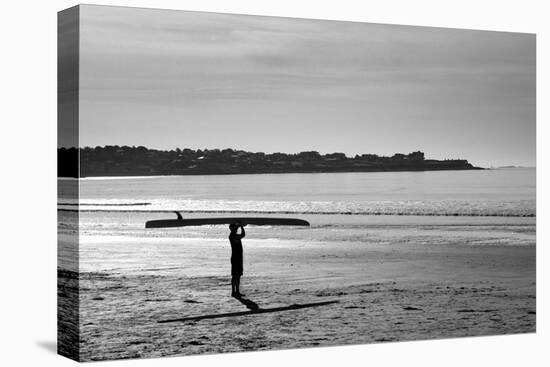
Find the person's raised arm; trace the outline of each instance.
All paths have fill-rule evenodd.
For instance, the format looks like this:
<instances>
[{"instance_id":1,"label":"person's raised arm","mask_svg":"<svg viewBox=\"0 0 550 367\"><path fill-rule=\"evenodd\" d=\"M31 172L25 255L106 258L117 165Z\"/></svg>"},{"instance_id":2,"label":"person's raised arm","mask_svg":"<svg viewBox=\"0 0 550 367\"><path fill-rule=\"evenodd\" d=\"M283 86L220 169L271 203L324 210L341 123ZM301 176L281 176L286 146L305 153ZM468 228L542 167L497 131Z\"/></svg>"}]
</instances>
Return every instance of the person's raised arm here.
<instances>
[{"instance_id":1,"label":"person's raised arm","mask_svg":"<svg viewBox=\"0 0 550 367\"><path fill-rule=\"evenodd\" d=\"M242 225L240 226L241 232L241 238L244 238L245 236L245 234L244 225Z\"/></svg>"}]
</instances>

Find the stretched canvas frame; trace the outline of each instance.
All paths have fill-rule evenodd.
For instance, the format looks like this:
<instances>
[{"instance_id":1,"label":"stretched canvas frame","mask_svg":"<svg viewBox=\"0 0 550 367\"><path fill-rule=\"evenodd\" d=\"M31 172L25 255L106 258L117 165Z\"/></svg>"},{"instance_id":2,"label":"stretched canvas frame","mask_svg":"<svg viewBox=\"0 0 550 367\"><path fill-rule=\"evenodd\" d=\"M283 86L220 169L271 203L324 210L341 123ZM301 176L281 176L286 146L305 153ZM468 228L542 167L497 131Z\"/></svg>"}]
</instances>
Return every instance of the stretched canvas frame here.
<instances>
[{"instance_id":1,"label":"stretched canvas frame","mask_svg":"<svg viewBox=\"0 0 550 367\"><path fill-rule=\"evenodd\" d=\"M58 353L78 361L167 356L534 332L536 328L535 291L535 35L524 34L87 5L79 5L58 13ZM245 226L244 261L236 234ZM241 297L235 285L244 268Z\"/></svg>"}]
</instances>

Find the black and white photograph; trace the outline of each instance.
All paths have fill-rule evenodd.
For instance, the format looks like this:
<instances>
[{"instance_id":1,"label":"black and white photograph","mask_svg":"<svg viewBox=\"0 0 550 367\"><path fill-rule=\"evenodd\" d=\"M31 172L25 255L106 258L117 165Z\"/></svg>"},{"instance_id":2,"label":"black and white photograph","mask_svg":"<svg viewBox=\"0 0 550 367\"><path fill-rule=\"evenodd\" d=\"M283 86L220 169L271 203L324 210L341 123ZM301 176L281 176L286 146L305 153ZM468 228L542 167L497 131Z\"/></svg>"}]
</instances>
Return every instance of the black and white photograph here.
<instances>
[{"instance_id":1,"label":"black and white photograph","mask_svg":"<svg viewBox=\"0 0 550 367\"><path fill-rule=\"evenodd\" d=\"M228 353L532 333L537 329L536 288L536 35L524 33L94 5L78 5L58 13L58 241L57 248L58 354L80 361L92 361Z\"/></svg>"}]
</instances>

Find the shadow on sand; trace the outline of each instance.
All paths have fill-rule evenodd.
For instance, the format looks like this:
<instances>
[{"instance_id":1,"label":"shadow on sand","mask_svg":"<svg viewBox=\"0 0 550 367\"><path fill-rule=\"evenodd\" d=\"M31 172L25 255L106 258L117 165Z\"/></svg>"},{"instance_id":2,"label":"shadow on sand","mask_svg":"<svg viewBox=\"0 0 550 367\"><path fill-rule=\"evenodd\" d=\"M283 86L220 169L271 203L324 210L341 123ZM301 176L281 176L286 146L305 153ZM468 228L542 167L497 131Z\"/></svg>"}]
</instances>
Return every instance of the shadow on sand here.
<instances>
[{"instance_id":1,"label":"shadow on sand","mask_svg":"<svg viewBox=\"0 0 550 367\"><path fill-rule=\"evenodd\" d=\"M340 301L330 301L301 304L294 304L289 306L269 308L263 309L256 303L244 297L234 297L247 307L249 311L234 312L230 313L214 314L166 320L161 320L157 323L183 322L188 321L197 321L205 319L211 319L229 317L234 317L267 313L295 310L313 307L317 307L337 303Z\"/></svg>"},{"instance_id":2,"label":"shadow on sand","mask_svg":"<svg viewBox=\"0 0 550 367\"><path fill-rule=\"evenodd\" d=\"M260 310L260 309L259 305L251 300L248 299L241 296L239 297L233 297L236 299L244 305L250 310L252 311L256 311Z\"/></svg>"}]
</instances>

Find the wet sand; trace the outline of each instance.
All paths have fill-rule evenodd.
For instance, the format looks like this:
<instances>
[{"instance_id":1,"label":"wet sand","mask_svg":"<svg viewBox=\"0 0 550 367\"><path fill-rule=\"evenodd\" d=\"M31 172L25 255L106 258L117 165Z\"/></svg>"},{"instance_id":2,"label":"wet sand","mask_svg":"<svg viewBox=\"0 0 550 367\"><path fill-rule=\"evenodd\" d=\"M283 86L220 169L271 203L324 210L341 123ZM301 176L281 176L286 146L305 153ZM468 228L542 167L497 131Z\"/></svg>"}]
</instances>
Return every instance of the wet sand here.
<instances>
[{"instance_id":1,"label":"wet sand","mask_svg":"<svg viewBox=\"0 0 550 367\"><path fill-rule=\"evenodd\" d=\"M380 227L369 232L370 240L325 242L255 239L252 230L245 241L245 273L242 280L243 300L230 297L229 246L226 239L208 241L189 238L129 238L122 236L82 236L80 252L80 360L99 360L321 346L535 332L536 324L534 222L520 227L483 227L483 231L472 236L472 227L431 227L422 235L414 228L400 229ZM77 274L67 271L59 271L65 286L60 288L60 301L75 298ZM380 240L391 232L391 241ZM147 259L147 266L139 259Z\"/></svg>"}]
</instances>

